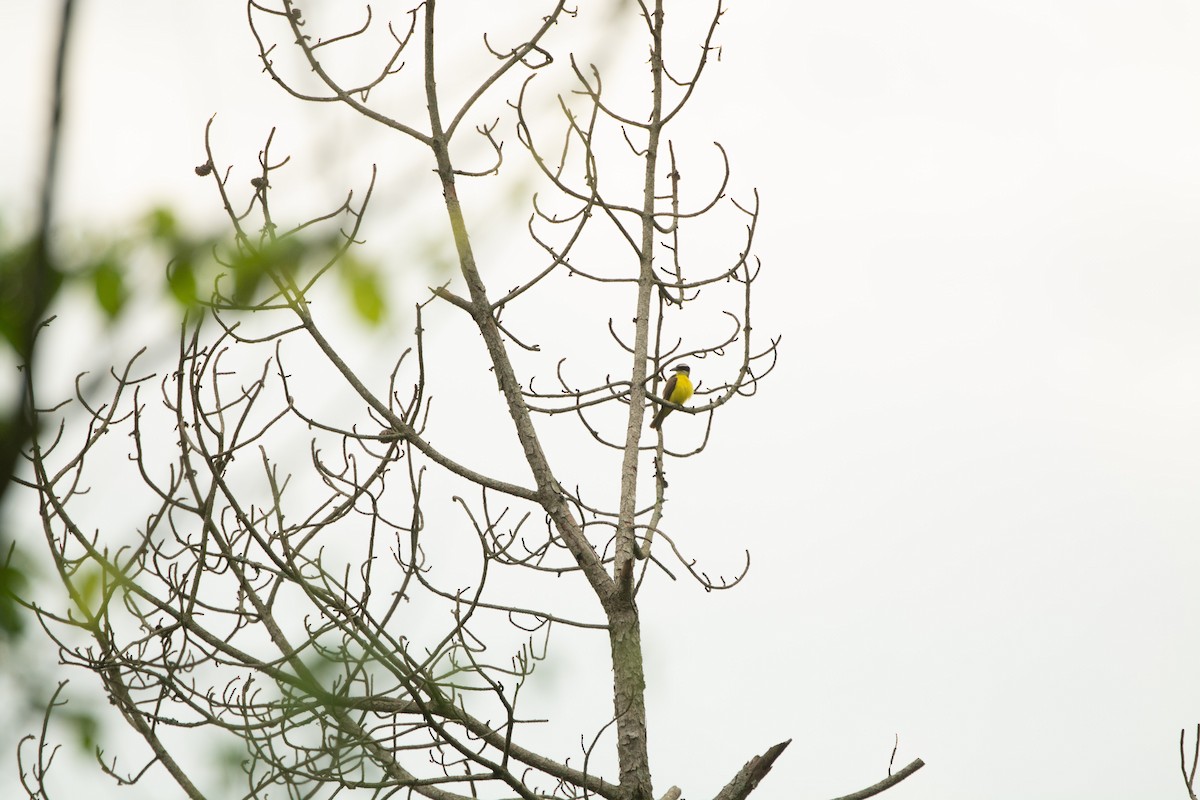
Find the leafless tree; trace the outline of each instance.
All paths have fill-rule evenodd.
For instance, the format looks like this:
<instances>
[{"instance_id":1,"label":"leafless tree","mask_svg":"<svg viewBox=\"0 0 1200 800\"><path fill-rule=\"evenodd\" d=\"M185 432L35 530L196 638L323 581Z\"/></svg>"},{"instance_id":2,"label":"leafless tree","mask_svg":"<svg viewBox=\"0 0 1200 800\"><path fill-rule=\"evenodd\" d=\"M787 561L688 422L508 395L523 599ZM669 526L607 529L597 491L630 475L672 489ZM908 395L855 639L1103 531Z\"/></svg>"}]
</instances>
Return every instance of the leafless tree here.
<instances>
[{"instance_id":1,"label":"leafless tree","mask_svg":"<svg viewBox=\"0 0 1200 800\"><path fill-rule=\"evenodd\" d=\"M481 797L652 799L638 593L650 577L684 572L707 589L728 588L744 578L749 560L730 579L709 577L670 531L665 514L670 460L703 455L719 409L755 390L774 365L778 341L753 333L750 302L761 264L752 256L759 202L729 196L729 159L716 144L711 185L685 191L683 146L670 133L718 52L715 36L726 9L679 1L672 9L699 38L684 46L668 26L664 0L620 4L615 10L636 20L642 40L625 50L641 68L644 92L609 95L605 71L566 52L570 26L586 25L589 11L548 2L513 45L482 40L496 63L466 91L452 91L434 48L465 24L461 5L426 0L402 17L382 22L365 6L361 22L327 30L288 0L249 1L246 13L267 75L297 99L348 106L431 156L457 274L414 307L415 332L390 365L362 365L317 310L325 277L351 268L377 177L330 212L297 224L280 220L273 186L285 174L268 138L244 196L220 161L211 121L199 175L211 180L233 228L211 295L183 321L175 367L157 375L133 357L102 389L80 388L73 401L83 414L35 401L41 425L29 454L47 543L67 601L32 605L66 662L90 670L152 755L132 770L102 757L105 771L128 783L160 764L190 798L212 796L192 728L209 729L238 744L243 796L317 797L418 795L439 800ZM530 726L520 695L559 628L608 637L612 675L612 717L574 757L523 747ZM430 316L463 315L479 336L489 370L467 376L474 404L502 403L522 467L496 466L484 451L449 451L456 420L434 407L447 370L434 367L426 324ZM538 177L526 233L535 257L507 265L524 276L507 292L489 285L503 254L481 251L460 187L507 176L505 132ZM697 394L657 431L647 430L648 413L662 406L660 380L682 361L696 366ZM609 503L601 487L572 485L554 459L584 461L612 454L620 489ZM787 746L785 741L752 758L717 797L746 798ZM44 794L49 758L44 735L24 749L23 774L31 796ZM351 79L343 50L389 41L374 74ZM535 328L551 309L561 312L570 291L581 318L568 335ZM576 360L573 339L609 340L621 362ZM541 76L556 70L573 82L546 115ZM867 797L894 785L921 766L918 761L851 797ZM556 448L554 438L570 418L586 447ZM475 130L495 160L478 165L467 125L485 119ZM603 328L581 332L596 306L609 317ZM404 86L421 95L420 116L401 101ZM610 761L618 772L606 779L594 765ZM445 498L461 521L446 523ZM289 48L300 64L281 65Z\"/></svg>"}]
</instances>

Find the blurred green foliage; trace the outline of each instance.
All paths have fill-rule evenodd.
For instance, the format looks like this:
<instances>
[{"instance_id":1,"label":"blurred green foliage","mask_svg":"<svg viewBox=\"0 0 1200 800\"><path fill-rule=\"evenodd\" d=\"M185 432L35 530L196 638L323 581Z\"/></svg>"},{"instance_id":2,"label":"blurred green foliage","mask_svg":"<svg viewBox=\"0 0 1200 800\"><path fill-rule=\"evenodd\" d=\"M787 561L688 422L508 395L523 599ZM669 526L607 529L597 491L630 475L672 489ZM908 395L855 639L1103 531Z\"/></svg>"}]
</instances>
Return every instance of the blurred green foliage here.
<instances>
[{"instance_id":1,"label":"blurred green foliage","mask_svg":"<svg viewBox=\"0 0 1200 800\"><path fill-rule=\"evenodd\" d=\"M220 304L252 309L277 292L273 277L286 276L301 285L331 270L341 277L336 282L357 320L374 327L386 318L387 305L379 268L342 249L344 240L336 230L324 236L308 231L265 242L262 247L235 249L230 236L189 231L169 208L155 208L118 235L61 235L51 252L38 252L34 238L15 239L0 225L0 353L23 370L23 362L54 357L30 348L29 336L48 316L72 312L65 299L74 287L90 297L107 327L125 323L135 298L171 304L182 314L215 300ZM39 573L32 555L41 540L38 520L30 518L0 529L0 665L30 698L44 695L46 673L27 667L19 654L33 643L24 634L32 628L21 598L30 598ZM4 502L22 465L31 434L27 411L21 401L24 372L18 372L12 382L6 374L0 384L14 389L0 396L0 505ZM96 615L111 598L113 577L93 566L68 579L74 591L75 616ZM95 753L100 739L100 717L85 704L59 708L56 714L83 753ZM221 755L235 776L244 772L245 750L235 747ZM31 720L44 709L33 702L27 710ZM109 364L95 364L94 369L105 370Z\"/></svg>"},{"instance_id":2,"label":"blurred green foliage","mask_svg":"<svg viewBox=\"0 0 1200 800\"><path fill-rule=\"evenodd\" d=\"M251 310L277 293L274 277L286 276L301 286L326 272L336 272L338 285L356 319L374 327L387 317L387 303L380 269L343 248L344 240L336 230L323 234L307 230L263 242L260 246L235 248L230 236L190 231L168 207L156 207L119 234L96 235L59 232L51 253L37 253L38 244L32 237L16 238L0 224L0 350L20 369L29 356L29 335L47 317L69 309L63 302L71 287L81 288L91 297L107 326L124 322L134 299L158 299L176 306L181 314L213 301ZM30 442L27 411L20 401L23 372L18 372L12 382L7 374L0 383L14 389L0 398L0 504L4 500L23 461L21 454ZM0 529L0 638L19 636L25 627L17 600L28 589L30 573L20 554L18 531Z\"/></svg>"}]
</instances>

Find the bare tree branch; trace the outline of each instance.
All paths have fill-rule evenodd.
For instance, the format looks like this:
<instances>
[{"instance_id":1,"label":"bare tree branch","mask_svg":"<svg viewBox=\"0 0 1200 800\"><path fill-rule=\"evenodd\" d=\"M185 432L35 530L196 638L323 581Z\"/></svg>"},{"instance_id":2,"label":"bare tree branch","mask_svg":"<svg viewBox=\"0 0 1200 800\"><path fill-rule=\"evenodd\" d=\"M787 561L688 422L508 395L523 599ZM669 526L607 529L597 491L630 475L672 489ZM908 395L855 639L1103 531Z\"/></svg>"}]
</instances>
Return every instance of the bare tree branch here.
<instances>
[{"instance_id":1,"label":"bare tree branch","mask_svg":"<svg viewBox=\"0 0 1200 800\"><path fill-rule=\"evenodd\" d=\"M834 800L860 800L877 795L903 781L925 765L920 758L914 760L900 770L875 784L856 792L835 798Z\"/></svg>"},{"instance_id":2,"label":"bare tree branch","mask_svg":"<svg viewBox=\"0 0 1200 800\"><path fill-rule=\"evenodd\" d=\"M733 779L717 794L714 800L745 800L771 770L776 760L792 741L788 740L771 747L760 756L756 756L746 763Z\"/></svg>"}]
</instances>

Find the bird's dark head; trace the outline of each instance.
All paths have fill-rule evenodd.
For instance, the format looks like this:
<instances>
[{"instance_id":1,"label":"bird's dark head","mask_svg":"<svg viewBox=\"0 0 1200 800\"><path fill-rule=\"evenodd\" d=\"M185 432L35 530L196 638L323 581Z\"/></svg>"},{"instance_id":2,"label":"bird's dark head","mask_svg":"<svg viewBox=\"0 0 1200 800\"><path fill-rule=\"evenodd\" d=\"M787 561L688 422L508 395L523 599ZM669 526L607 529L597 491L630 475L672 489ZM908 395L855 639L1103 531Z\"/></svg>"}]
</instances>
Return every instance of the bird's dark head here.
<instances>
[{"instance_id":1,"label":"bird's dark head","mask_svg":"<svg viewBox=\"0 0 1200 800\"><path fill-rule=\"evenodd\" d=\"M685 364L678 364L673 368L676 373L682 373L686 375L690 375L690 367Z\"/></svg>"}]
</instances>

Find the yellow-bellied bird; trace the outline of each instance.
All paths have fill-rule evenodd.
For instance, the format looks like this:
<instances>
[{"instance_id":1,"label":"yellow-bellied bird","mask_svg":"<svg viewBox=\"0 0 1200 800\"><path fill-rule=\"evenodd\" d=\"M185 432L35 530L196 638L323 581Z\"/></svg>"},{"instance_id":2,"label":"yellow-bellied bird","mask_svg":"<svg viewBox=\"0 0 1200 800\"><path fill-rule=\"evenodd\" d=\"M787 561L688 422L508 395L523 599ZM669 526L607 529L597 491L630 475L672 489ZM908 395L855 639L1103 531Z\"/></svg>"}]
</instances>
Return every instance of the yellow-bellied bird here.
<instances>
[{"instance_id":1,"label":"yellow-bellied bird","mask_svg":"<svg viewBox=\"0 0 1200 800\"><path fill-rule=\"evenodd\" d=\"M674 367L674 374L667 380L661 397L670 403L682 404L692 396L694 388L690 378L690 367L684 364L680 364ZM660 408L650 424L650 429L659 429L664 418L675 409L665 405Z\"/></svg>"}]
</instances>

